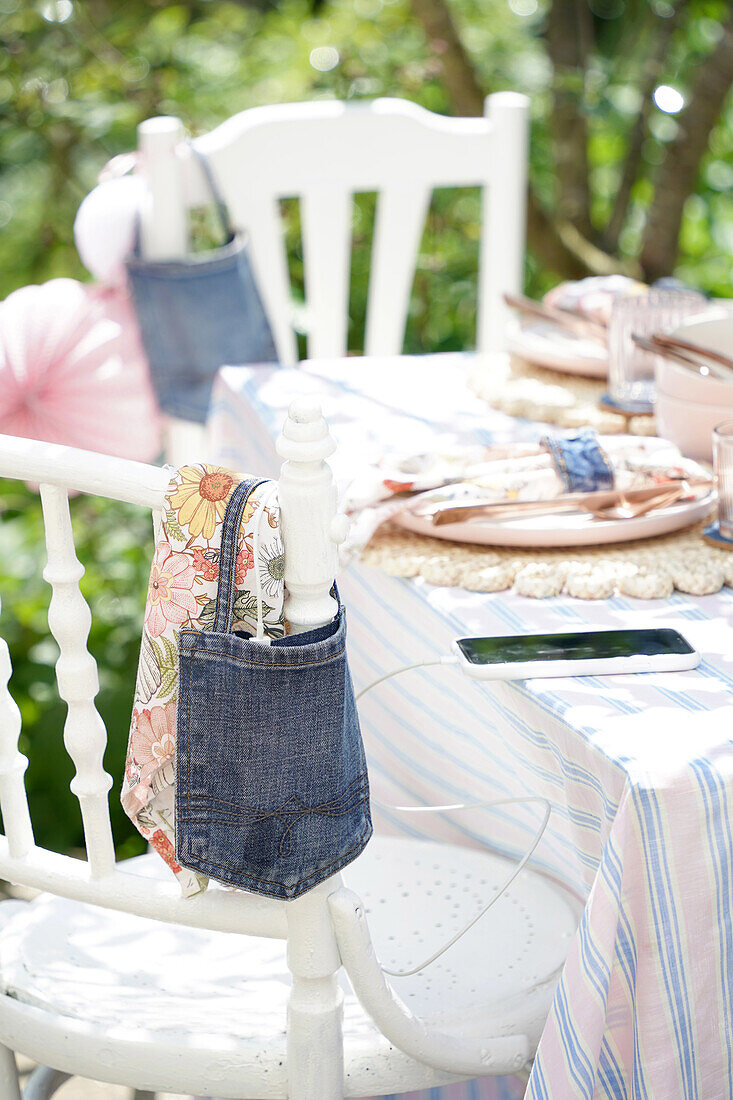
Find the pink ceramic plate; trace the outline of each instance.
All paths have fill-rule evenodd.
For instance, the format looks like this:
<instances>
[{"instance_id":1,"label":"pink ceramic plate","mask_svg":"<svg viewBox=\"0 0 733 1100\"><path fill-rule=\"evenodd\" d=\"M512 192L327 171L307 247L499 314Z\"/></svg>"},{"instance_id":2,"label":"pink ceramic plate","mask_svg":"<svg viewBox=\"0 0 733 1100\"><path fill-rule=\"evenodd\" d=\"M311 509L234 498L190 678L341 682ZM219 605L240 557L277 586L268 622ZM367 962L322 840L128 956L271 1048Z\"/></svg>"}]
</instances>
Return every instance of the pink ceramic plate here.
<instances>
[{"instance_id":1,"label":"pink ceramic plate","mask_svg":"<svg viewBox=\"0 0 733 1100\"><path fill-rule=\"evenodd\" d=\"M606 378L608 371L608 354L606 348L592 340L575 334L551 323L537 320L509 336L508 343L509 352L533 364L564 372L597 378Z\"/></svg>"},{"instance_id":2,"label":"pink ceramic plate","mask_svg":"<svg viewBox=\"0 0 733 1100\"><path fill-rule=\"evenodd\" d=\"M408 512L401 513L394 518L399 525L411 531L431 537L466 543L486 545L539 548L585 546L636 540L666 534L690 525L704 518L715 504L716 493L712 490L699 499L675 504L632 519L620 520L599 520L586 513L550 513L546 515L527 515L515 518L477 518L459 523L434 526L430 520Z\"/></svg>"}]
</instances>

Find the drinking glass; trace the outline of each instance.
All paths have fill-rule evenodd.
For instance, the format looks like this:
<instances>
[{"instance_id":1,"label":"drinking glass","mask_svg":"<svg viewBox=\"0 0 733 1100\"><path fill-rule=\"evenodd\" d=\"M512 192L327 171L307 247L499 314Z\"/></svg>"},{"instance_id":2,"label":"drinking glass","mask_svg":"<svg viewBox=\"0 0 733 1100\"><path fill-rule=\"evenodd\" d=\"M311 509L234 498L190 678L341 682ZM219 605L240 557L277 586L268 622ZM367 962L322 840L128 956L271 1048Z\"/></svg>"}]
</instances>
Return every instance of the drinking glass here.
<instances>
[{"instance_id":1,"label":"drinking glass","mask_svg":"<svg viewBox=\"0 0 733 1100\"><path fill-rule=\"evenodd\" d=\"M733 419L719 424L713 431L713 460L718 496L718 521L720 533L723 538L733 541Z\"/></svg>"},{"instance_id":2,"label":"drinking glass","mask_svg":"<svg viewBox=\"0 0 733 1100\"><path fill-rule=\"evenodd\" d=\"M654 369L655 354L640 349L633 341L633 335L646 336L675 328L686 318L709 308L709 301L697 291L670 290L651 290L648 294L619 298L613 302L608 335L609 359L609 396L613 402L630 411L651 412L655 396Z\"/></svg>"}]
</instances>

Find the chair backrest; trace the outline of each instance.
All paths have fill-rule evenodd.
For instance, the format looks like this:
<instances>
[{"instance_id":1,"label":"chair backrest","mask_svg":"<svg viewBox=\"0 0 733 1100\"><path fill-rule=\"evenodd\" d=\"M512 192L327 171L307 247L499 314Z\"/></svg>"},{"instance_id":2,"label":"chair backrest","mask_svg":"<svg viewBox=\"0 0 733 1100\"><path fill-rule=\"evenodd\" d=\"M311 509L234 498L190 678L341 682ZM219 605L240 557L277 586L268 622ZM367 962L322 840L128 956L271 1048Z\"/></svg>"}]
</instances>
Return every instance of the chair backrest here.
<instances>
[{"instance_id":1,"label":"chair backrest","mask_svg":"<svg viewBox=\"0 0 733 1100\"><path fill-rule=\"evenodd\" d=\"M286 935L282 904L242 893L214 891L191 904L180 897L177 883L143 878L115 861L108 800L112 781L102 765L108 736L94 702L99 686L96 663L86 647L92 616L78 585L84 571L76 556L68 499L69 491L98 495L150 508L156 529L160 523L169 470L31 440L0 435L0 476L39 483L48 555L43 577L50 583L49 628L61 651L56 666L59 694L68 705L63 741L77 771L70 787L80 803L87 863L36 847L24 782L27 759L18 751L22 717L7 685L12 672L8 647L0 637L0 806L5 832L0 838L0 877L19 884L137 914L211 928L265 935ZM278 445L285 460L280 481L282 535L285 550L286 614L295 632L326 623L332 618L337 606L330 593L337 566L336 496L331 471L324 461L334 444L318 407L302 401L292 406Z\"/></svg>"},{"instance_id":2,"label":"chair backrest","mask_svg":"<svg viewBox=\"0 0 733 1100\"><path fill-rule=\"evenodd\" d=\"M260 107L241 112L193 143L208 160L236 226L250 234L253 262L273 326L280 359L289 366L297 360L287 262L281 222L280 199L300 199L305 276L308 355L312 357L342 356L347 349L352 200L356 192L377 191L378 199L372 251L364 352L386 356L401 353L416 260L433 188L479 186L483 194L478 297L477 348L483 352L503 350L507 315L502 294L521 290L524 254L529 100L520 94L502 91L486 98L484 118L451 118L437 115L405 100L389 99L355 103L321 101ZM179 120L160 116L139 126L139 171L146 181L148 200L142 217L141 250L150 259L169 259L184 255L188 241L188 209L211 201L198 159L192 155Z\"/></svg>"}]
</instances>

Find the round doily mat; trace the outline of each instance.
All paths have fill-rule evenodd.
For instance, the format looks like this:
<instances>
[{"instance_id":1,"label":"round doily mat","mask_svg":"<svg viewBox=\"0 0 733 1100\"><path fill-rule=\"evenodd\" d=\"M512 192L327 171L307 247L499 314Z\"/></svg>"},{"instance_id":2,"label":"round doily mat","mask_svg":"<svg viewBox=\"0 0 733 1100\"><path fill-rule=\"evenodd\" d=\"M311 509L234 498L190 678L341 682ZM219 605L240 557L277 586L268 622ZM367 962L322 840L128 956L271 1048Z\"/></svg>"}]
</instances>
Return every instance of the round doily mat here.
<instances>
[{"instance_id":1,"label":"round doily mat","mask_svg":"<svg viewBox=\"0 0 733 1100\"><path fill-rule=\"evenodd\" d=\"M515 356L492 356L487 359L479 359L468 380L470 388L493 407L508 415L551 424L566 428L591 427L601 434L655 435L655 427L653 415L626 417L599 407L598 401L608 388L607 381L576 376L533 365Z\"/></svg>"},{"instance_id":2,"label":"round doily mat","mask_svg":"<svg viewBox=\"0 0 733 1100\"><path fill-rule=\"evenodd\" d=\"M702 539L703 522L680 532L644 541L592 548L520 550L513 548L487 548L433 539L386 526L379 530L363 552L362 560L392 575L406 578L420 576L432 584L483 592L512 590L519 595L542 598L563 594L586 599L603 599L618 594L647 599L668 597L675 589L695 596L716 593L726 584L733 586L733 553L715 548Z\"/></svg>"}]
</instances>

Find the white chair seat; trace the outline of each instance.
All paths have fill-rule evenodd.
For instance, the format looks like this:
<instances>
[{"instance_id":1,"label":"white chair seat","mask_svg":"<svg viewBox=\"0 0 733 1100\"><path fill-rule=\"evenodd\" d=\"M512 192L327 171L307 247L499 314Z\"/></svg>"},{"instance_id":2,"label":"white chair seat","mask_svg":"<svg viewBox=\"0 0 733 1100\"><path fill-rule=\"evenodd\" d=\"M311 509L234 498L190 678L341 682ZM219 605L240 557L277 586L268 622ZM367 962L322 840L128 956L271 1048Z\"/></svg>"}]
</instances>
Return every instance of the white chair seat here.
<instances>
[{"instance_id":1,"label":"white chair seat","mask_svg":"<svg viewBox=\"0 0 733 1100\"><path fill-rule=\"evenodd\" d=\"M285 1046L286 1007L290 984L283 942L167 924L46 894L19 910L14 904L0 935L0 1039L12 1048L60 1069L139 1088L207 1093L223 1097L284 1097L287 1093ZM580 913L576 902L542 877L525 871L489 914L439 960L416 977L393 980L406 1005L422 1020L466 1038L522 1032L536 1045ZM504 859L478 851L416 840L376 838L342 877L364 900L378 958L389 969L408 969L432 953L470 918L504 878L510 865ZM398 1053L368 1020L343 978L345 997L344 1038L348 1097L425 1088L451 1079ZM137 870L157 876L168 874L157 855L137 859Z\"/></svg>"}]
</instances>

